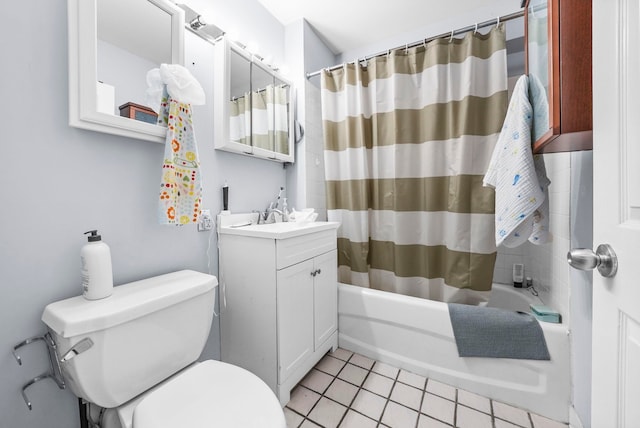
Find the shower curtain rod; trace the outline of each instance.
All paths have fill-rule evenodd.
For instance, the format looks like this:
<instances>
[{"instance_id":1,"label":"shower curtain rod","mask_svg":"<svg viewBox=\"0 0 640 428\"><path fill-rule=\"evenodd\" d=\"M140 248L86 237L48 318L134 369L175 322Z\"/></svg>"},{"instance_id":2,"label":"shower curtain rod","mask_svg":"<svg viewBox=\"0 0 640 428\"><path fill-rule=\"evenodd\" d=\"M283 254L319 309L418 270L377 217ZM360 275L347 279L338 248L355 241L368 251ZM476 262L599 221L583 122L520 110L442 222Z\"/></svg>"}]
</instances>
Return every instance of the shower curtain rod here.
<instances>
[{"instance_id":1,"label":"shower curtain rod","mask_svg":"<svg viewBox=\"0 0 640 428\"><path fill-rule=\"evenodd\" d=\"M471 31L514 19L524 16L524 10L522 10L517 12L476 24L467 26L454 31L445 33L432 37L404 45L371 55L365 56L364 58L324 68L311 73L306 74L307 79L320 75L323 70L327 70L331 71L340 68L347 63L355 63L361 61L365 61L369 59L388 54L391 51L399 49L406 49L421 45L436 39L447 37L451 37Z\"/></svg>"}]
</instances>

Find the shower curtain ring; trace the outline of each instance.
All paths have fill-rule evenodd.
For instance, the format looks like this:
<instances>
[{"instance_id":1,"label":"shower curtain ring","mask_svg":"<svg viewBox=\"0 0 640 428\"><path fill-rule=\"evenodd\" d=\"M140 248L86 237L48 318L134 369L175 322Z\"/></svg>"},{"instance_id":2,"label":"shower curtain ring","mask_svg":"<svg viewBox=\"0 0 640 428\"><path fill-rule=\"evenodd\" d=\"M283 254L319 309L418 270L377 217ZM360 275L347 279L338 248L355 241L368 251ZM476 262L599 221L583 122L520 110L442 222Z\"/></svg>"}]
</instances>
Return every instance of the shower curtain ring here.
<instances>
[{"instance_id":1,"label":"shower curtain ring","mask_svg":"<svg viewBox=\"0 0 640 428\"><path fill-rule=\"evenodd\" d=\"M452 30L451 33L449 42L452 42L454 35L454 30Z\"/></svg>"},{"instance_id":2,"label":"shower curtain ring","mask_svg":"<svg viewBox=\"0 0 640 428\"><path fill-rule=\"evenodd\" d=\"M478 29L478 23L475 23L474 34L476 34Z\"/></svg>"},{"instance_id":3,"label":"shower curtain ring","mask_svg":"<svg viewBox=\"0 0 640 428\"><path fill-rule=\"evenodd\" d=\"M496 26L497 28L500 24L500 16L498 16L496 22Z\"/></svg>"},{"instance_id":4,"label":"shower curtain ring","mask_svg":"<svg viewBox=\"0 0 640 428\"><path fill-rule=\"evenodd\" d=\"M408 43L406 43L405 46L405 55L409 54L408 53Z\"/></svg>"}]
</instances>

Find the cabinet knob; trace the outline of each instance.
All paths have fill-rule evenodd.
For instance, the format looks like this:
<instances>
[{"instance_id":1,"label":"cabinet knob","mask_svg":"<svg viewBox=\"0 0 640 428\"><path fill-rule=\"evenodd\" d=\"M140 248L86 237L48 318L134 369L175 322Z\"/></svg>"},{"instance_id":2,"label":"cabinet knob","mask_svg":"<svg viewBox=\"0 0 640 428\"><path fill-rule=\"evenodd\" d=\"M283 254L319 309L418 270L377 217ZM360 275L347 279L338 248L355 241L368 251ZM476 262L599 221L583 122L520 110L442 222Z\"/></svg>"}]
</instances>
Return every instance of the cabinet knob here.
<instances>
[{"instance_id":1,"label":"cabinet knob","mask_svg":"<svg viewBox=\"0 0 640 428\"><path fill-rule=\"evenodd\" d=\"M317 269L316 273L317 271L317 274L321 274L321 269Z\"/></svg>"},{"instance_id":2,"label":"cabinet knob","mask_svg":"<svg viewBox=\"0 0 640 428\"><path fill-rule=\"evenodd\" d=\"M311 276L315 277L317 275L317 271L313 271L309 274L311 274Z\"/></svg>"}]
</instances>

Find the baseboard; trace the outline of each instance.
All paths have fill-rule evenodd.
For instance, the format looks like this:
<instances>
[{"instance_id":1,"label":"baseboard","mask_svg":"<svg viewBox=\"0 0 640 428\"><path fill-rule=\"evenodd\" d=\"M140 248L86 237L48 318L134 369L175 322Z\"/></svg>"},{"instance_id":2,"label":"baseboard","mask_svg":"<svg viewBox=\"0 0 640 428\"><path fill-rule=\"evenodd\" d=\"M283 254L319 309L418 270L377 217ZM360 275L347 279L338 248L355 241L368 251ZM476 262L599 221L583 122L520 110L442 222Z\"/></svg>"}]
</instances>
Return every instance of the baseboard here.
<instances>
[{"instance_id":1,"label":"baseboard","mask_svg":"<svg viewBox=\"0 0 640 428\"><path fill-rule=\"evenodd\" d=\"M569 427L572 428L584 428L582 422L575 409L573 406L570 406L569 413Z\"/></svg>"}]
</instances>

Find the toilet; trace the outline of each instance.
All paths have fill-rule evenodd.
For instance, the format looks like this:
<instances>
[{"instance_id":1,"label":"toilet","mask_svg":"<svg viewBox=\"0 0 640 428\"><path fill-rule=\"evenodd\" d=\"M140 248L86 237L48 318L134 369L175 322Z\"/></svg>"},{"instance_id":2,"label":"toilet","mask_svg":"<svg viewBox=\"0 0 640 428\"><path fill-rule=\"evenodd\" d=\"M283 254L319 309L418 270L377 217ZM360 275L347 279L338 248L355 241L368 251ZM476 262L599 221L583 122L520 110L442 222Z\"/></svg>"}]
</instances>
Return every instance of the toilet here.
<instances>
[{"instance_id":1,"label":"toilet","mask_svg":"<svg viewBox=\"0 0 640 428\"><path fill-rule=\"evenodd\" d=\"M115 287L112 296L92 302L80 296L48 304L41 317L55 341L64 379L74 394L90 403L92 419L103 428L182 428L199 427L286 428L283 411L276 396L262 380L245 369L215 360L197 361L206 343L213 318L217 284L217 277L189 270L183 270Z\"/></svg>"}]
</instances>

